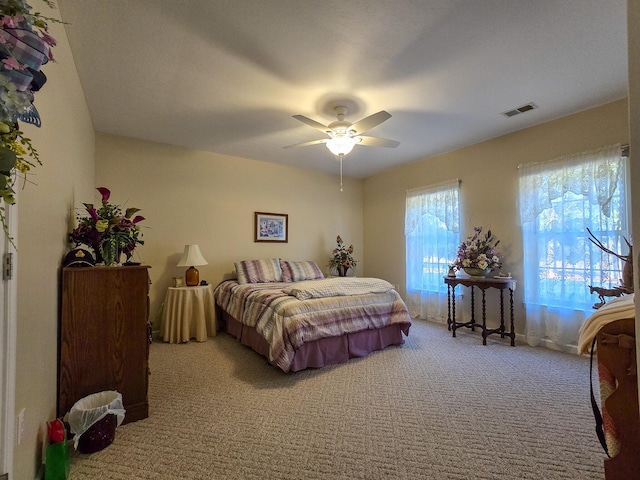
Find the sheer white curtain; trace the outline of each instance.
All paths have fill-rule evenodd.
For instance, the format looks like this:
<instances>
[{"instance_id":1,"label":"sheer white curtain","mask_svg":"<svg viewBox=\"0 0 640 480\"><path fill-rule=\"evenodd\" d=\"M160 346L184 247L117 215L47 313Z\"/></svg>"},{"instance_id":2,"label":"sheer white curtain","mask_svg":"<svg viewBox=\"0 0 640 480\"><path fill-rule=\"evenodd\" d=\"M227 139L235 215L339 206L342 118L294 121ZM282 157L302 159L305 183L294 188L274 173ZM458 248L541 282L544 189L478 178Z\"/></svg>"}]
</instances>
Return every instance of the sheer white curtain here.
<instances>
[{"instance_id":1,"label":"sheer white curtain","mask_svg":"<svg viewBox=\"0 0 640 480\"><path fill-rule=\"evenodd\" d=\"M405 217L407 306L412 317L446 322L447 302L447 290L442 278L447 274L449 265L453 262L460 238L459 195L459 181L458 179L407 191Z\"/></svg>"},{"instance_id":2,"label":"sheer white curtain","mask_svg":"<svg viewBox=\"0 0 640 480\"><path fill-rule=\"evenodd\" d=\"M589 292L589 285L609 287L616 285L621 275L622 263L612 255L604 253L589 241L587 227L611 250L627 254L624 238L628 233L627 163L620 146L616 144L595 150L558 158L548 162L520 166L519 191L519 209L523 238L526 327L526 339L529 344L536 345L545 339L563 350L572 350L578 339L578 330L586 318L594 311L592 307L597 298Z\"/></svg>"}]
</instances>

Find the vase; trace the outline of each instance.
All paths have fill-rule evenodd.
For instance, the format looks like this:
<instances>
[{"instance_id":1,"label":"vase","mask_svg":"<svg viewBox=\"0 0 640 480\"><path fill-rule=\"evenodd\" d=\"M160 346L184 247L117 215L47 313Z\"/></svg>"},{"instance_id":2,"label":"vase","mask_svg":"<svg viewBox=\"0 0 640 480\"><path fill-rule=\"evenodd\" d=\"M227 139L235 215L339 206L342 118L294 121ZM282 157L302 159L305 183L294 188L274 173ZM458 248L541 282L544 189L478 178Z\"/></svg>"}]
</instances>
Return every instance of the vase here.
<instances>
[{"instance_id":1,"label":"vase","mask_svg":"<svg viewBox=\"0 0 640 480\"><path fill-rule=\"evenodd\" d=\"M488 269L483 269L475 267L463 267L464 272L470 276L477 277L485 277L492 270Z\"/></svg>"},{"instance_id":2,"label":"vase","mask_svg":"<svg viewBox=\"0 0 640 480\"><path fill-rule=\"evenodd\" d=\"M101 244L100 251L101 255L105 266L117 266L120 262L121 251L117 242L108 240L106 240Z\"/></svg>"},{"instance_id":3,"label":"vase","mask_svg":"<svg viewBox=\"0 0 640 480\"><path fill-rule=\"evenodd\" d=\"M347 276L347 272L349 268L343 265L339 265L338 267L337 265L338 276L341 277L345 277Z\"/></svg>"}]
</instances>

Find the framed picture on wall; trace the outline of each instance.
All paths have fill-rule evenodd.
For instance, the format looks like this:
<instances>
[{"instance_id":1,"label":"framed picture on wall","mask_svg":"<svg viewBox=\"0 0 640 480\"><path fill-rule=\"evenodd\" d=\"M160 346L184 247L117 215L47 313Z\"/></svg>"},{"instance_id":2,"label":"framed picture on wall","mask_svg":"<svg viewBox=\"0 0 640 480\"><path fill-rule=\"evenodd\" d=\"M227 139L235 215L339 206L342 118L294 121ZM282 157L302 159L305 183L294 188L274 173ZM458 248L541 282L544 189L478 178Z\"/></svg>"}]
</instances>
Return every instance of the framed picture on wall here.
<instances>
[{"instance_id":1,"label":"framed picture on wall","mask_svg":"<svg viewBox=\"0 0 640 480\"><path fill-rule=\"evenodd\" d=\"M259 212L255 212L254 229L254 242L279 242L288 243L288 214L273 213Z\"/></svg>"}]
</instances>

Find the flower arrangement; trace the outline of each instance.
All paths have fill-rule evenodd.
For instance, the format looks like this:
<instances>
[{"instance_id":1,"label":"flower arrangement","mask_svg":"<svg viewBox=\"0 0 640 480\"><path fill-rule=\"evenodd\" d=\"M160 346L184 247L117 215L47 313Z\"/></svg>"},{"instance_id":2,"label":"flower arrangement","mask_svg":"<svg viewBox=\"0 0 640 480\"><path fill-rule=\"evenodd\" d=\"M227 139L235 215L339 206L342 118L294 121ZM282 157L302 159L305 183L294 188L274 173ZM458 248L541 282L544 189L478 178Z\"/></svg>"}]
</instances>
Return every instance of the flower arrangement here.
<instances>
[{"instance_id":1,"label":"flower arrangement","mask_svg":"<svg viewBox=\"0 0 640 480\"><path fill-rule=\"evenodd\" d=\"M502 259L496 248L500 241L495 239L490 229L484 232L483 227L474 227L474 233L470 236L459 246L453 266L458 269L473 268L477 268L484 271L497 269L502 266Z\"/></svg>"},{"instance_id":2,"label":"flower arrangement","mask_svg":"<svg viewBox=\"0 0 640 480\"><path fill-rule=\"evenodd\" d=\"M36 150L18 126L18 120L40 127L40 117L34 105L34 93L41 89L47 78L40 70L42 65L53 59L51 48L56 46L56 40L49 34L47 22L60 22L59 20L42 16L39 12L31 12L32 7L23 0L1 0L0 5L0 222L7 238L11 239L6 222L4 203L11 205L15 203L13 186L18 173L26 176L30 169L41 163ZM51 9L56 7L50 0L43 0Z\"/></svg>"},{"instance_id":3,"label":"flower arrangement","mask_svg":"<svg viewBox=\"0 0 640 480\"><path fill-rule=\"evenodd\" d=\"M124 253L129 262L137 245L143 245L142 234L137 224L146 218L139 216L131 217L141 209L135 208L127 208L123 216L121 206L108 203L111 194L110 190L104 187L97 187L102 197L102 205L96 209L93 204L84 203L88 216L78 216L78 225L70 234L71 241L77 244L84 244L90 246L94 251L97 263L103 262L107 265L118 264L120 253Z\"/></svg>"},{"instance_id":4,"label":"flower arrangement","mask_svg":"<svg viewBox=\"0 0 640 480\"><path fill-rule=\"evenodd\" d=\"M349 268L355 268L358 261L354 259L352 255L353 251L353 245L345 246L340 236L338 235L336 240L337 246L332 252L328 266L332 269L337 269L339 276L346 276L346 273Z\"/></svg>"}]
</instances>

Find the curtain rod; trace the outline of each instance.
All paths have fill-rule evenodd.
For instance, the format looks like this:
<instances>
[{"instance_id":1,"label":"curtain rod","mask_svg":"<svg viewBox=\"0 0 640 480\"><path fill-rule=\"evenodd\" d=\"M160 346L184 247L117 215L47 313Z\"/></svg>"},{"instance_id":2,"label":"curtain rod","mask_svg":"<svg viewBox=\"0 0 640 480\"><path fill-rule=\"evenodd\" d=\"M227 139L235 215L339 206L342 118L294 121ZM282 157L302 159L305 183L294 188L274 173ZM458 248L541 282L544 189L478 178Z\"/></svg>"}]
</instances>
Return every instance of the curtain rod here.
<instances>
[{"instance_id":1,"label":"curtain rod","mask_svg":"<svg viewBox=\"0 0 640 480\"><path fill-rule=\"evenodd\" d=\"M458 183L458 187L461 183L461 180L457 178L429 185L407 189L406 188L406 193L413 193L426 190L433 190L447 186L456 182Z\"/></svg>"},{"instance_id":2,"label":"curtain rod","mask_svg":"<svg viewBox=\"0 0 640 480\"><path fill-rule=\"evenodd\" d=\"M621 156L629 158L629 144L624 144L622 145L621 146ZM524 165L522 164L517 165L518 170L519 169ZM547 163L545 162L533 162L536 163ZM549 160L549 162L553 162L555 159L553 160Z\"/></svg>"}]
</instances>

